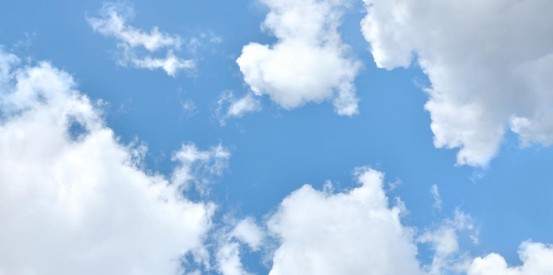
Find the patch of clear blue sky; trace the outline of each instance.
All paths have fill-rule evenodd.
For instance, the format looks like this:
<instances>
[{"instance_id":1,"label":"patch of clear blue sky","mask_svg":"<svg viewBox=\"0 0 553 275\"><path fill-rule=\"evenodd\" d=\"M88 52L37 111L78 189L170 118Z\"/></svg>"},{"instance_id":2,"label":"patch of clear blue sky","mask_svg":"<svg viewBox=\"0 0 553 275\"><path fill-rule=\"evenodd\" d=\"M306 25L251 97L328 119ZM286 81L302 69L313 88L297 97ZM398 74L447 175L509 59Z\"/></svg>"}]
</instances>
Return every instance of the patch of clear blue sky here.
<instances>
[{"instance_id":1,"label":"patch of clear blue sky","mask_svg":"<svg viewBox=\"0 0 553 275\"><path fill-rule=\"evenodd\" d=\"M166 174L172 170L171 155L184 142L193 142L203 149L220 142L232 150L229 170L213 187L212 199L221 205L221 213L231 212L239 216L251 215L262 221L265 214L272 211L285 196L307 182L320 188L328 178L341 190L353 187L351 171L355 166L368 165L386 173L388 182L400 180L403 184L387 194L392 198L398 195L404 201L409 211L403 222L420 230L439 223L443 218L450 216L457 207L473 216L480 227L481 244L467 247L477 256L494 251L503 254L510 263L518 263L516 249L521 241L530 240L553 243L553 205L551 201L553 190L552 150L535 148L520 150L515 136L507 136L500 153L487 170L455 167L455 150L438 150L433 147L429 115L423 108L426 98L419 85L429 85L419 67L389 71L376 69L359 29L359 22L363 15L361 3L353 5L349 10L341 28L343 40L352 46L353 53L365 64L355 82L360 100L360 114L351 118L336 116L330 103L311 104L297 110L285 111L263 97L263 111L229 122L222 128L213 114L220 92L231 90L238 94L245 94L248 90L234 61L240 55L242 46L250 42L269 43L275 39L259 29L267 10L253 0L235 1L194 0L148 1L126 2L135 6L136 16L131 24L146 31L157 25L161 31L188 38L203 32L212 32L222 38L222 43L206 45L198 53L198 67L196 76L181 75L174 79L161 72L118 67L115 62L115 40L94 33L85 20L86 15L95 15L101 7L100 1L51 1L5 0L0 4L0 44L22 56L48 61L74 75L81 90L93 99L102 99L109 103L105 108L106 121L125 144L137 138L148 146L149 152L146 162L148 169ZM443 210L432 210L433 201L429 191L432 184L438 184L443 201ZM199 112L189 117L181 106L187 100L193 100ZM263 271L254 254L248 262L256 271Z\"/></svg>"}]
</instances>

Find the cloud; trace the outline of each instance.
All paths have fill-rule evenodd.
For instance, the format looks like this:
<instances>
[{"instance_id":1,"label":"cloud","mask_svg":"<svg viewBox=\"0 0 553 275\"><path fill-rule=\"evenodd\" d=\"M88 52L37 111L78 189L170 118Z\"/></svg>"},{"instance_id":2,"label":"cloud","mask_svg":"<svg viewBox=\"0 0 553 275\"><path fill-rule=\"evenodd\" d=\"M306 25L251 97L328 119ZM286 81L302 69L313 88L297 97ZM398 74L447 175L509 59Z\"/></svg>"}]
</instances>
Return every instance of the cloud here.
<instances>
[{"instance_id":1,"label":"cloud","mask_svg":"<svg viewBox=\"0 0 553 275\"><path fill-rule=\"evenodd\" d=\"M255 251L259 250L265 239L265 233L255 222L253 218L249 217L240 221L228 232L223 231L219 238L219 246L216 252L216 261L217 269L220 274L227 275L250 274L243 266L241 258L241 244L247 245L251 251Z\"/></svg>"},{"instance_id":2,"label":"cloud","mask_svg":"<svg viewBox=\"0 0 553 275\"><path fill-rule=\"evenodd\" d=\"M241 242L248 245L251 249L255 251L259 249L263 243L265 237L265 233L255 222L253 218L245 218L238 223L235 227L231 233L231 236L235 238Z\"/></svg>"},{"instance_id":3,"label":"cloud","mask_svg":"<svg viewBox=\"0 0 553 275\"><path fill-rule=\"evenodd\" d=\"M239 118L244 116L245 114L258 111L262 109L261 103L255 96L249 93L244 96L240 98L236 98L236 97L232 91L222 92L217 102L217 107L214 114L218 117L220 125L225 125L227 120L231 118Z\"/></svg>"},{"instance_id":4,"label":"cloud","mask_svg":"<svg viewBox=\"0 0 553 275\"><path fill-rule=\"evenodd\" d=\"M87 18L90 24L94 30L104 35L114 37L120 41L132 47L136 47L140 46L152 52L164 47L174 48L178 48L181 46L182 42L180 37L160 32L158 28L154 27L149 33L127 25L127 20L132 19L134 13L131 7L122 4L106 3L101 10L101 18Z\"/></svg>"},{"instance_id":5,"label":"cloud","mask_svg":"<svg viewBox=\"0 0 553 275\"><path fill-rule=\"evenodd\" d=\"M195 202L186 198L182 191L188 182L205 174L189 167L211 167L202 171L217 172L221 166L213 165L213 158L229 158L221 147L208 151L201 151L188 144L174 154L177 165L175 176L171 181L160 175L143 171L140 167L140 159L144 149L120 144L113 131L105 126L102 115L93 102L76 90L76 84L70 75L44 62L33 65L22 64L17 57L0 50L0 244L0 274L178 274L185 255L193 255L193 259L200 259L205 252L203 242L211 227L214 204L207 202Z\"/></svg>"},{"instance_id":6,"label":"cloud","mask_svg":"<svg viewBox=\"0 0 553 275\"><path fill-rule=\"evenodd\" d=\"M163 58L144 57L142 58L136 57L136 56L132 49L125 48L123 56L124 57L117 62L122 66L133 66L137 68L153 70L160 69L164 70L168 75L172 77L176 77L177 73L181 71L191 70L195 68L195 61L187 59L182 59L175 56L172 51L168 51L166 56Z\"/></svg>"},{"instance_id":7,"label":"cloud","mask_svg":"<svg viewBox=\"0 0 553 275\"><path fill-rule=\"evenodd\" d=\"M495 253L492 253L482 258L480 257L476 258L471 264L468 270L468 275L492 275L496 274L511 275L538 275L553 274L553 246L547 246L541 243L529 242L523 242L519 249L519 255L523 265L513 267L509 267L503 257Z\"/></svg>"},{"instance_id":8,"label":"cloud","mask_svg":"<svg viewBox=\"0 0 553 275\"><path fill-rule=\"evenodd\" d=\"M117 4L107 2L101 9L99 17L87 17L88 22L94 31L106 36L117 38L117 45L121 52L118 59L118 64L124 66L132 66L137 68L153 70L158 69L162 69L170 76L175 77L178 72L194 69L195 65L194 61L190 59L183 59L175 56L174 51L179 50L183 42L181 37L161 32L156 26L149 32L138 29L128 25L128 21L133 18L133 12L132 7L122 4ZM165 48L167 49L165 57L152 57L151 53ZM142 48L151 54L142 57L138 57L137 48Z\"/></svg>"},{"instance_id":9,"label":"cloud","mask_svg":"<svg viewBox=\"0 0 553 275\"><path fill-rule=\"evenodd\" d=\"M181 106L184 113L187 117L190 117L195 115L199 113L198 107L196 105L193 100L187 99L186 99L181 102Z\"/></svg>"},{"instance_id":10,"label":"cloud","mask_svg":"<svg viewBox=\"0 0 553 275\"><path fill-rule=\"evenodd\" d=\"M240 252L240 244L236 242L227 242L221 246L218 250L216 254L217 264L217 269L220 274L227 275L243 275L250 274L245 270L241 261Z\"/></svg>"},{"instance_id":11,"label":"cloud","mask_svg":"<svg viewBox=\"0 0 553 275\"><path fill-rule=\"evenodd\" d=\"M206 194L209 190L209 181L214 176L220 176L227 166L230 156L230 152L220 144L206 151L201 151L193 144L184 144L179 151L174 154L172 159L180 164L173 170L172 183L179 186L182 186L185 190L190 188L190 184L194 184L194 188L201 194Z\"/></svg>"},{"instance_id":12,"label":"cloud","mask_svg":"<svg viewBox=\"0 0 553 275\"><path fill-rule=\"evenodd\" d=\"M272 45L264 45L252 42L243 47L242 54L236 61L243 75L245 81L256 95L266 94L275 102L286 109L297 108L309 102L317 103L328 100L332 100L336 112L340 115L346 115L350 116L358 113L358 100L353 82L360 67L360 62L351 56L349 47L341 42L340 36L337 30L341 22L342 13L349 1L341 0L326 0L322 1L308 0L297 1L293 0L272 1L262 0L264 4L268 6L269 12L263 24L263 28L275 36L278 40Z\"/></svg>"},{"instance_id":13,"label":"cloud","mask_svg":"<svg viewBox=\"0 0 553 275\"><path fill-rule=\"evenodd\" d=\"M502 257L494 253L482 258L473 256L461 246L462 238L467 238L474 246L479 243L479 230L472 216L456 208L453 216L417 234L415 229L403 225L400 220L401 212L404 207L402 203L391 207L383 189L383 173L366 168L359 168L356 173L360 186L346 192L334 193L332 186L327 182L323 191L314 190L310 185L305 185L287 196L267 221L268 234L276 239L277 247L272 256L272 266L269 274L392 274L396 275L409 274L467 274L471 275L504 274L523 275L552 273L553 247L538 243L522 243L520 253L523 266L509 268ZM423 245L428 245L431 262L426 263L417 257L417 249Z\"/></svg>"},{"instance_id":14,"label":"cloud","mask_svg":"<svg viewBox=\"0 0 553 275\"><path fill-rule=\"evenodd\" d=\"M434 201L433 206L433 208L437 210L441 210L442 205L442 201L438 188L438 186L434 184L433 186L432 184L430 191Z\"/></svg>"},{"instance_id":15,"label":"cloud","mask_svg":"<svg viewBox=\"0 0 553 275\"><path fill-rule=\"evenodd\" d=\"M268 222L269 231L279 239L279 246L274 254L271 275L285 274L422 274L416 257L417 249L412 236L412 231L400 223L400 208L388 206L388 200L382 188L383 174L374 170L364 168L357 171L357 176L360 186L343 193L329 193L318 191L306 184L284 199L275 214L271 216Z\"/></svg>"},{"instance_id":16,"label":"cloud","mask_svg":"<svg viewBox=\"0 0 553 275\"><path fill-rule=\"evenodd\" d=\"M549 11L553 9L553 2L546 0L522 1L513 0L503 1L451 1L429 0L414 1L398 0L365 0L368 12L361 24L363 33L370 45L376 65L381 68L391 69L399 67L408 67L414 58L429 78L431 86L426 89L429 99L425 106L430 113L435 146L439 148L459 148L457 163L475 166L486 166L498 151L505 133L509 129L519 136L523 144L536 143L546 145L553 143L553 112L551 108L553 97L551 92L553 68L553 40L550 34L553 30L553 21L549 20Z\"/></svg>"},{"instance_id":17,"label":"cloud","mask_svg":"<svg viewBox=\"0 0 553 275\"><path fill-rule=\"evenodd\" d=\"M437 228L425 231L417 240L420 243L425 243L429 244L433 253L432 263L425 267L427 274L442 274L459 273L467 269L468 256L460 251L459 242L460 233L468 234L473 243L478 243L478 231L471 216L459 210L456 210L453 218L447 219L440 224Z\"/></svg>"}]
</instances>

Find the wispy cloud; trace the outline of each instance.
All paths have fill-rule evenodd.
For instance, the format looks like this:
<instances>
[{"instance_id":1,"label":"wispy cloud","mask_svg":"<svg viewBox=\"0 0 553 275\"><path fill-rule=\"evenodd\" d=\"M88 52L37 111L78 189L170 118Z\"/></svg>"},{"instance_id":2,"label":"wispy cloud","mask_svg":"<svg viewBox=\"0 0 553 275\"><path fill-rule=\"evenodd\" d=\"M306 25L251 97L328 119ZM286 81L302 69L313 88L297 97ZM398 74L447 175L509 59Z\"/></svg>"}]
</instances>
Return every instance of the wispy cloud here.
<instances>
[{"instance_id":1,"label":"wispy cloud","mask_svg":"<svg viewBox=\"0 0 553 275\"><path fill-rule=\"evenodd\" d=\"M253 252L258 251L265 240L266 236L266 232L256 224L254 218L248 217L234 224L230 227L223 228L219 233L217 239L217 248L215 252L216 267L220 274L225 275L246 275L251 273L247 272L242 262L241 255L241 250L246 247Z\"/></svg>"},{"instance_id":2,"label":"wispy cloud","mask_svg":"<svg viewBox=\"0 0 553 275\"><path fill-rule=\"evenodd\" d=\"M244 96L240 98L237 98L232 91L227 91L222 93L217 102L217 107L214 114L218 117L220 125L225 125L227 119L234 118L239 118L250 112L255 112L261 110L261 104L254 94L249 93Z\"/></svg>"},{"instance_id":3,"label":"wispy cloud","mask_svg":"<svg viewBox=\"0 0 553 275\"><path fill-rule=\"evenodd\" d=\"M431 186L430 192L434 200L433 207L436 210L441 210L442 205L442 201L438 188L438 186L434 184L434 185Z\"/></svg>"},{"instance_id":4,"label":"wispy cloud","mask_svg":"<svg viewBox=\"0 0 553 275\"><path fill-rule=\"evenodd\" d=\"M114 37L117 41L117 46L120 51L117 62L120 65L152 70L160 69L166 72L170 76L175 77L181 71L188 71L195 68L195 62L191 59L186 59L176 56L174 52L180 50L184 40L180 36L168 34L160 31L157 27L153 27L151 31L143 31L132 26L127 22L132 19L134 14L132 7L123 4L105 3L101 10L99 17L86 17L93 30L105 36ZM165 50L165 56L160 56L154 57L153 53L161 50ZM146 51L146 54L139 54L141 48Z\"/></svg>"}]
</instances>

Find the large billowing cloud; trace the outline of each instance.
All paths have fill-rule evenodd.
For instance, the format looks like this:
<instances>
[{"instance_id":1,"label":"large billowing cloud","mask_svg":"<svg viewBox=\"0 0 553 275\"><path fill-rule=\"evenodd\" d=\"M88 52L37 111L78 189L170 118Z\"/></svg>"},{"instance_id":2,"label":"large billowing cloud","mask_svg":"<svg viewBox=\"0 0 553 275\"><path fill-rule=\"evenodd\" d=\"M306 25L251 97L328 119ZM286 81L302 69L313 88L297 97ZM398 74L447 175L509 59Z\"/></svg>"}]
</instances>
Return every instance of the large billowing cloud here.
<instances>
[{"instance_id":1,"label":"large billowing cloud","mask_svg":"<svg viewBox=\"0 0 553 275\"><path fill-rule=\"evenodd\" d=\"M553 35L553 22L550 18L553 2L548 0L465 1L441 0L365 0L368 12L362 23L363 34L370 43L372 54L378 67L389 69L409 66L414 58L429 78L431 85L426 91L430 97L425 107L431 115L435 146L441 148L459 148L457 163L485 167L500 147L505 132L509 129L519 135L523 144L534 143L549 145L553 142L553 89Z\"/></svg>"},{"instance_id":2,"label":"large billowing cloud","mask_svg":"<svg viewBox=\"0 0 553 275\"><path fill-rule=\"evenodd\" d=\"M255 222L252 218L246 218L237 223L230 232L223 232L219 239L219 246L215 254L217 270L218 270L220 274L229 275L252 274L245 270L241 260L241 248L245 245L252 251L258 251L264 243L265 233Z\"/></svg>"},{"instance_id":3,"label":"large billowing cloud","mask_svg":"<svg viewBox=\"0 0 553 275\"><path fill-rule=\"evenodd\" d=\"M545 275L553 272L553 248L544 244L527 242L522 244L519 252L523 265L509 268L503 257L494 253L482 258L475 258L462 248L459 242L460 237L469 238L474 245L478 245L478 229L471 216L457 209L452 217L444 220L433 227L421 231L415 236L415 230L401 224L400 215L404 207L401 203L391 207L382 187L383 174L374 170L363 168L356 171L360 186L347 192L334 193L330 184L322 191L317 191L307 184L292 193L281 202L277 211L269 219L267 223L268 233L276 238L278 245L273 255L270 274L388 274L401 275L424 274L431 275L452 274L489 275L493 274L532 275ZM431 262L423 263L417 256L417 246L428 245ZM241 266L237 246L232 257L236 266Z\"/></svg>"},{"instance_id":4,"label":"large billowing cloud","mask_svg":"<svg viewBox=\"0 0 553 275\"><path fill-rule=\"evenodd\" d=\"M160 32L156 26L149 32L138 29L128 25L128 21L133 18L133 12L132 7L119 3L118 4L106 2L101 10L99 17L91 17L87 18L93 30L103 35L113 37L117 39L117 46L121 51L117 60L120 65L152 70L158 69L162 69L170 76L175 77L179 71L192 70L195 66L194 60L189 59L184 59L175 55L174 51L179 50L183 42L179 36ZM145 56L138 54L140 47L151 53L167 48L165 57L154 57L149 54Z\"/></svg>"},{"instance_id":5,"label":"large billowing cloud","mask_svg":"<svg viewBox=\"0 0 553 275\"><path fill-rule=\"evenodd\" d=\"M163 176L145 172L139 168L143 149L121 145L110 129L105 126L98 110L88 98L77 91L71 76L47 63L32 65L21 64L18 58L0 50L0 274L20 275L77 274L178 274L183 256L188 254L205 255L203 241L210 227L214 204L190 201L181 193L187 182L198 178L188 166L207 165L202 171L218 171L221 164L228 157L219 146L209 151L200 151L188 145L174 155L178 164L173 181Z\"/></svg>"},{"instance_id":6,"label":"large billowing cloud","mask_svg":"<svg viewBox=\"0 0 553 275\"><path fill-rule=\"evenodd\" d=\"M357 172L360 186L345 193L336 193L314 190L311 186L306 185L295 191L283 200L278 210L269 220L268 229L278 238L280 245L274 254L271 275L286 274L394 274L422 274L416 257L417 249L414 243L411 230L400 223L400 207L390 207L386 196L382 188L383 175L379 172L368 169L362 169Z\"/></svg>"},{"instance_id":7,"label":"large billowing cloud","mask_svg":"<svg viewBox=\"0 0 553 275\"><path fill-rule=\"evenodd\" d=\"M270 10L263 24L264 29L275 35L278 40L272 45L264 45L257 43L251 43L243 47L241 56L237 60L245 81L256 95L268 94L274 102L287 109L297 108L309 102L321 102L327 100L332 100L336 112L341 115L352 115L358 113L358 102L353 82L361 64L350 55L348 46L342 43L337 29L341 22L342 13L349 0L281 0L275 1L261 0Z\"/></svg>"},{"instance_id":8,"label":"large billowing cloud","mask_svg":"<svg viewBox=\"0 0 553 275\"><path fill-rule=\"evenodd\" d=\"M472 263L468 271L468 275L493 275L497 274L506 275L542 275L553 274L553 246L547 246L540 243L526 242L521 245L519 251L519 255L523 265L513 267L509 267L504 258L497 254L493 253L481 258L476 258Z\"/></svg>"}]
</instances>

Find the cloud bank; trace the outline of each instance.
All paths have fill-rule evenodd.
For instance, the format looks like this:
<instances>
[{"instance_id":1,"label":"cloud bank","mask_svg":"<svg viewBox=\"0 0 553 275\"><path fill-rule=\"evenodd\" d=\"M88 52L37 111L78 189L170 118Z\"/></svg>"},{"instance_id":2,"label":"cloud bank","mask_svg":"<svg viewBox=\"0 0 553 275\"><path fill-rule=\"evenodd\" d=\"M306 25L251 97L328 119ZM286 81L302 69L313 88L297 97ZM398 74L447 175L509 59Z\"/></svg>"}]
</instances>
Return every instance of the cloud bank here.
<instances>
[{"instance_id":1,"label":"cloud bank","mask_svg":"<svg viewBox=\"0 0 553 275\"><path fill-rule=\"evenodd\" d=\"M387 198L382 188L383 174L374 170L362 168L357 172L360 186L348 192L335 194L316 190L307 184L295 191L282 201L277 211L268 221L268 229L278 238L280 245L274 254L271 275L288 274L395 274L422 274L416 257L417 249L414 243L412 231L400 223L400 207L389 207Z\"/></svg>"},{"instance_id":2,"label":"cloud bank","mask_svg":"<svg viewBox=\"0 0 553 275\"><path fill-rule=\"evenodd\" d=\"M262 2L269 8L269 12L263 24L263 28L275 36L277 40L273 45L265 45L253 42L243 47L241 56L236 61L243 75L245 81L256 95L268 95L272 100L285 109L297 108L309 102L317 103L328 100L332 101L337 114L350 116L358 113L358 100L353 82L360 68L360 62L351 56L349 47L342 43L337 29L340 24L343 11L349 1L341 0L326 0L322 1L310 0L285 0L273 1L263 0Z\"/></svg>"},{"instance_id":3,"label":"cloud bank","mask_svg":"<svg viewBox=\"0 0 553 275\"><path fill-rule=\"evenodd\" d=\"M357 168L356 177L360 186L346 192L334 193L329 185L322 191L315 190L309 185L305 185L288 195L280 204L276 212L269 216L266 226L268 235L276 239L277 247L272 256L272 264L269 274L388 274L401 275L424 274L430 275L453 274L484 275L499 274L528 275L541 275L550 274L553 269L553 248L543 243L531 242L523 242L519 252L523 265L509 267L502 256L492 253L484 257L474 257L460 245L460 238L468 238L473 245L478 245L478 228L470 215L457 209L452 216L425 230L417 230L401 223L401 214L406 210L403 204L389 205L389 200L383 189L383 173L367 168ZM422 245L428 245L430 262L426 263L418 257L418 249ZM234 263L240 267L239 253Z\"/></svg>"},{"instance_id":4,"label":"cloud bank","mask_svg":"<svg viewBox=\"0 0 553 275\"><path fill-rule=\"evenodd\" d=\"M551 108L553 101L552 85L553 61L553 21L549 20L553 2L546 0L518 1L451 1L429 0L414 1L398 0L364 0L368 12L361 24L363 33L370 46L376 65L381 68L391 69L399 67L408 67L414 59L430 79L431 86L426 89L429 99L425 106L430 113L435 146L439 148L459 148L457 163L475 166L486 166L498 151L506 131L510 130L518 135L523 144L537 143L548 146L553 142L553 112Z\"/></svg>"}]
</instances>

